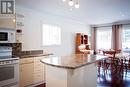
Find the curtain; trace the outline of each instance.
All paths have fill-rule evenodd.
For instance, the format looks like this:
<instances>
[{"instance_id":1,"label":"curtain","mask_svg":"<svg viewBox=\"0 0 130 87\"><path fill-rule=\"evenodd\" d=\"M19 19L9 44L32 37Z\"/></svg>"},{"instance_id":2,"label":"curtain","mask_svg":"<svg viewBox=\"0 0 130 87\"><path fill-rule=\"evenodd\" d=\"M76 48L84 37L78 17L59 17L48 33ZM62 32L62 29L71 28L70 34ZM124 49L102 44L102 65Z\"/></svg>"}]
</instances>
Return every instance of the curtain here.
<instances>
[{"instance_id":1,"label":"curtain","mask_svg":"<svg viewBox=\"0 0 130 87\"><path fill-rule=\"evenodd\" d=\"M111 44L111 48L117 50L122 49L122 24L118 25L113 25L112 28L112 35ZM91 32L91 49L94 50L96 49L96 39L97 31L97 27L92 27Z\"/></svg>"},{"instance_id":2,"label":"curtain","mask_svg":"<svg viewBox=\"0 0 130 87\"><path fill-rule=\"evenodd\" d=\"M97 31L96 27L92 27L91 32L91 50L95 50L96 48L96 29Z\"/></svg>"},{"instance_id":3,"label":"curtain","mask_svg":"<svg viewBox=\"0 0 130 87\"><path fill-rule=\"evenodd\" d=\"M113 25L112 28L112 48L116 50L121 49L122 49L122 25Z\"/></svg>"}]
</instances>

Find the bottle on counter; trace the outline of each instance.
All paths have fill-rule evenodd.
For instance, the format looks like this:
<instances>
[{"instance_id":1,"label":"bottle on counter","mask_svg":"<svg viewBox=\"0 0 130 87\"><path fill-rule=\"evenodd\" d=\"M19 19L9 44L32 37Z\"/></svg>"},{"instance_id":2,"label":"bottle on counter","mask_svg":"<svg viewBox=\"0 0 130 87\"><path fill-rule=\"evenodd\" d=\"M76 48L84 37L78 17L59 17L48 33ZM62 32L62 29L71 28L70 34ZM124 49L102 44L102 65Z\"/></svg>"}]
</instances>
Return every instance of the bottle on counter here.
<instances>
[{"instance_id":1,"label":"bottle on counter","mask_svg":"<svg viewBox=\"0 0 130 87\"><path fill-rule=\"evenodd\" d=\"M95 55L97 54L95 49L93 52L94 56Z\"/></svg>"}]
</instances>

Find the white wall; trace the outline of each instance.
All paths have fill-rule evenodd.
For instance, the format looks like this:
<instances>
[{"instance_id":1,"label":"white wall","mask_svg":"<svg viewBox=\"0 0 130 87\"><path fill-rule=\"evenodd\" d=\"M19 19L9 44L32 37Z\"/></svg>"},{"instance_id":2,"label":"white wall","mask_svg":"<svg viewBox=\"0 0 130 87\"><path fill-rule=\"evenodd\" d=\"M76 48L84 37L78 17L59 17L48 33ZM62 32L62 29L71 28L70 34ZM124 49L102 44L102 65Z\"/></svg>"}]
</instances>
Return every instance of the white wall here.
<instances>
[{"instance_id":1,"label":"white wall","mask_svg":"<svg viewBox=\"0 0 130 87\"><path fill-rule=\"evenodd\" d=\"M24 16L24 25L22 39L23 47L22 45L22 50L37 50L42 49L46 51L48 51L54 53L56 55L68 55L74 53L75 49L75 33L78 32L84 32L90 35L90 26L84 23L79 23L81 22L76 21L61 17L51 14L47 13L48 12L42 13L41 13L34 11L30 9L27 9L22 7L16 6L16 13L23 14ZM59 46L42 47L42 40L41 35L42 37L41 28L41 24L43 23L47 23L57 25L61 27L61 35L62 33L61 38L62 39L61 42L62 44Z\"/></svg>"}]
</instances>

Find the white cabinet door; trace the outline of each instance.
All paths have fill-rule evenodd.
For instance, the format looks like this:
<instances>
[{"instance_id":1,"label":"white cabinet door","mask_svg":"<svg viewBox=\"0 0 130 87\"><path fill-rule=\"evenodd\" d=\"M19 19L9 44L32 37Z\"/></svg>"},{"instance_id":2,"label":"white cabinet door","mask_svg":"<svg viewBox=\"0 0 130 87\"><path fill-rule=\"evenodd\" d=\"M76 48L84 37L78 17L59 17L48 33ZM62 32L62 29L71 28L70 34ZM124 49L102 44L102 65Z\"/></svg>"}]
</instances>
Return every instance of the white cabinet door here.
<instances>
[{"instance_id":1,"label":"white cabinet door","mask_svg":"<svg viewBox=\"0 0 130 87\"><path fill-rule=\"evenodd\" d=\"M14 20L16 19L11 18L3 19L5 18L0 18L0 27L2 28L15 29L15 27L16 25Z\"/></svg>"},{"instance_id":2,"label":"white cabinet door","mask_svg":"<svg viewBox=\"0 0 130 87\"><path fill-rule=\"evenodd\" d=\"M20 70L20 87L22 87L33 84L33 78L34 66L33 57L32 59L30 58L26 59L21 60L23 59L21 59Z\"/></svg>"},{"instance_id":3,"label":"white cabinet door","mask_svg":"<svg viewBox=\"0 0 130 87\"><path fill-rule=\"evenodd\" d=\"M33 85L37 83L45 82L45 68L43 67L45 67L43 63L40 62L41 59L47 57L45 56L40 56L42 57L38 57L26 58L20 59L20 87L28 86L29 85Z\"/></svg>"}]
</instances>

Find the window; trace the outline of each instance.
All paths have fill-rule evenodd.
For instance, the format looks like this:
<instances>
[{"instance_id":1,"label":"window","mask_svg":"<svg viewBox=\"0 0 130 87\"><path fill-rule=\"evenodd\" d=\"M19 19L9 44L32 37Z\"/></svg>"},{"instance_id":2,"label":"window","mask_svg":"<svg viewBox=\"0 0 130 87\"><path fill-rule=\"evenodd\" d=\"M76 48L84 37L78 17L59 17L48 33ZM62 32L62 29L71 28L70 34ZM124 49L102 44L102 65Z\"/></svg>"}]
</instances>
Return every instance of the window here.
<instances>
[{"instance_id":1,"label":"window","mask_svg":"<svg viewBox=\"0 0 130 87\"><path fill-rule=\"evenodd\" d=\"M127 52L130 52L130 25L123 25L123 29L122 38L122 49Z\"/></svg>"},{"instance_id":2,"label":"window","mask_svg":"<svg viewBox=\"0 0 130 87\"><path fill-rule=\"evenodd\" d=\"M58 26L47 24L43 24L42 27L42 45L45 46L56 45L60 45L61 43L61 28Z\"/></svg>"},{"instance_id":3,"label":"window","mask_svg":"<svg viewBox=\"0 0 130 87\"><path fill-rule=\"evenodd\" d=\"M102 28L97 28L97 32L96 41L96 48L99 49L111 49L111 45L112 31L112 27L100 27Z\"/></svg>"}]
</instances>

